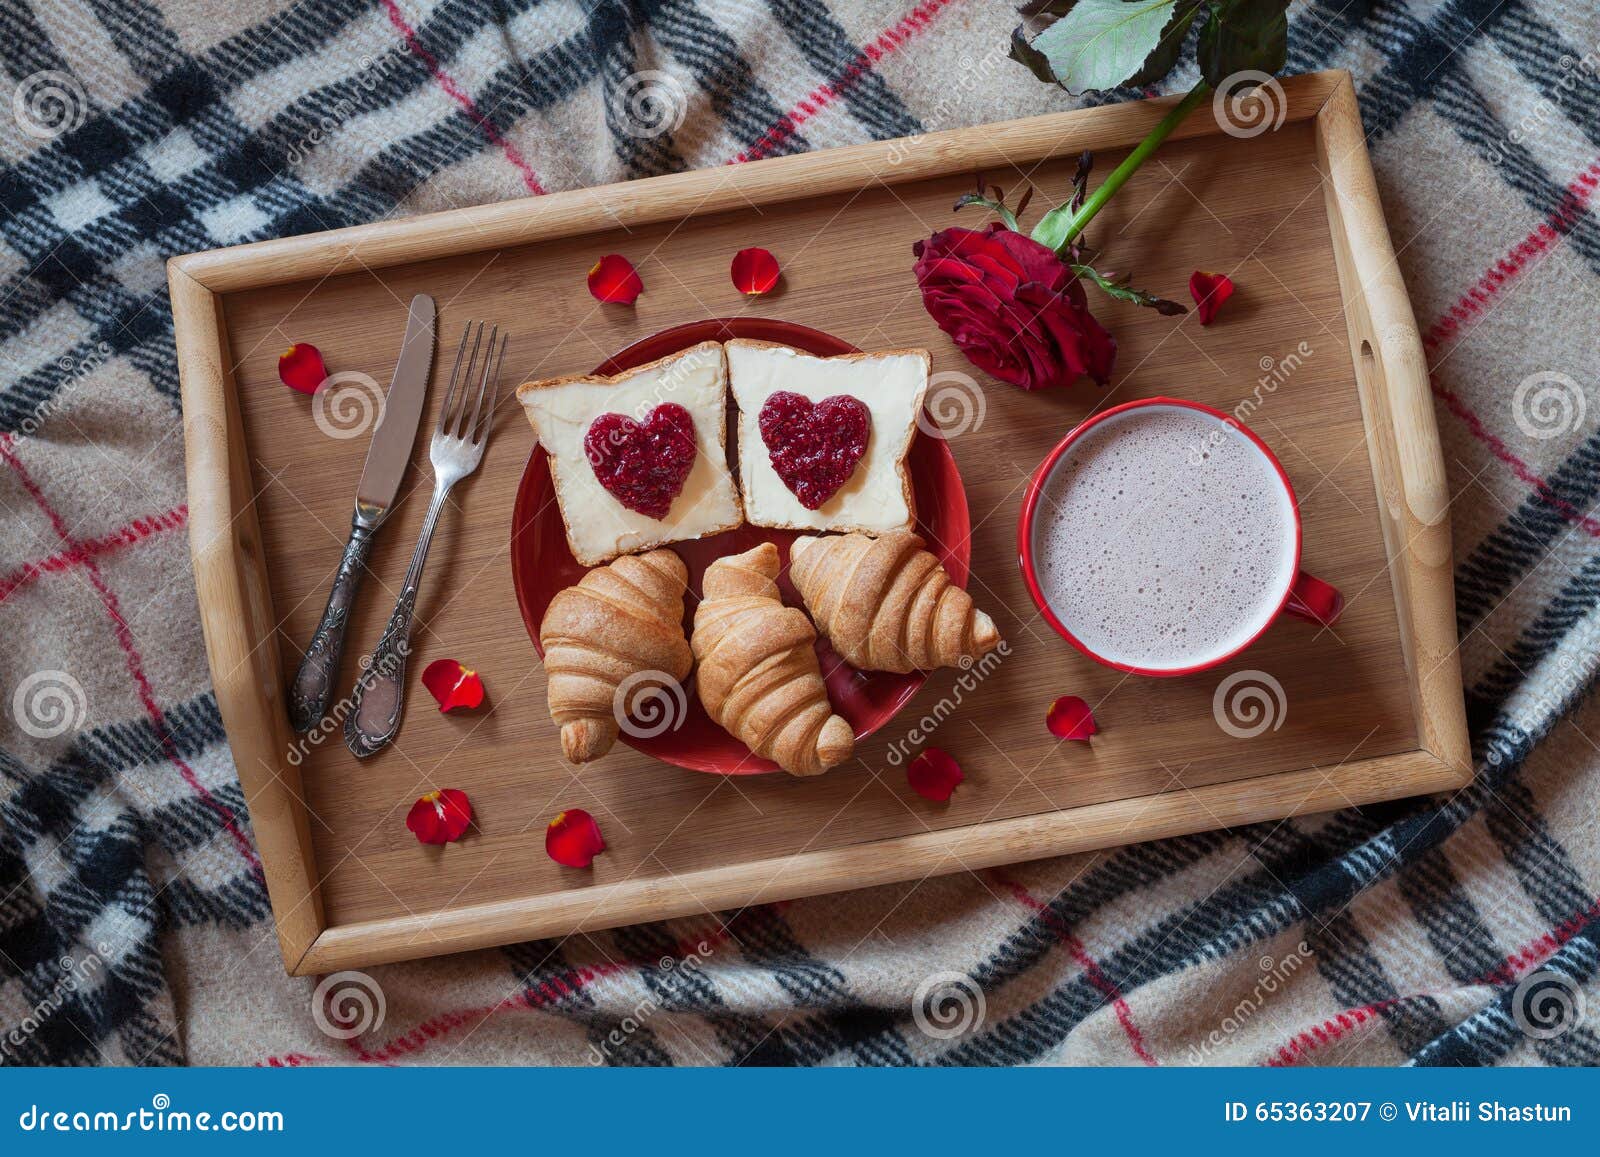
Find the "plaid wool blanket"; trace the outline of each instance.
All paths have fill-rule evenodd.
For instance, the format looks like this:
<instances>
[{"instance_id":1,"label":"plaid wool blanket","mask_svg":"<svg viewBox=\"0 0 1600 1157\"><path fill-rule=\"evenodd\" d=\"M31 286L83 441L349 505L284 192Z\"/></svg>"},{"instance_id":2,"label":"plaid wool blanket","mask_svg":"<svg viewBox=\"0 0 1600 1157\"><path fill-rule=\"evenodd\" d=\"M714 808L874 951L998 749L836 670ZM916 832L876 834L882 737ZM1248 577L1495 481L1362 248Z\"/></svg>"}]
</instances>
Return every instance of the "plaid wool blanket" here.
<instances>
[{"instance_id":1,"label":"plaid wool blanket","mask_svg":"<svg viewBox=\"0 0 1600 1157\"><path fill-rule=\"evenodd\" d=\"M1585 0L1313 0L1292 10L1290 71L1343 67L1354 73L1385 207L1427 347L1452 492L1460 632L1478 779L1463 792L983 872L370 970L384 1013L353 1038L328 1019L326 986L282 974L249 820L208 679L188 557L177 378L163 261L172 254L455 206L1052 111L1075 103L1002 58L1015 13L991 0L305 0L11 0L0 6L0 984L0 1064L360 1063L865 1064L1591 1064L1600 1059L1600 710L1590 697L1600 626L1600 218L1600 11ZM665 75L685 99L684 118L664 134L633 132L626 103L641 74ZM1529 1011L1544 995L1570 1012L1553 1030Z\"/></svg>"}]
</instances>

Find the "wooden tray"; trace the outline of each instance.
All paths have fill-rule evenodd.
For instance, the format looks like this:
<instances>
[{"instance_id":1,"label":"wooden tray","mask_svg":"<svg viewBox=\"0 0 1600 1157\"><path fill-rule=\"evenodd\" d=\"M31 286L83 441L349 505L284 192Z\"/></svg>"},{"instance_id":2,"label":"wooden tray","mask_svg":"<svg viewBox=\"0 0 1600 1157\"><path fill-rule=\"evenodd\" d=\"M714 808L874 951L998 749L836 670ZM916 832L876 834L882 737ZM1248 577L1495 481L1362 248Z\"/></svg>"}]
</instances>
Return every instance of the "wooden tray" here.
<instances>
[{"instance_id":1,"label":"wooden tray","mask_svg":"<svg viewBox=\"0 0 1600 1157\"><path fill-rule=\"evenodd\" d=\"M1456 642L1445 478L1417 331L1384 224L1348 75L1325 73L1284 81L1287 117L1278 131L1241 141L1198 112L1093 224L1091 237L1146 287L1180 298L1193 268L1230 270L1242 288L1213 328L1094 300L1121 345L1115 384L1029 395L983 377L984 423L953 441L973 512L973 591L1010 640L1010 655L970 689L944 670L847 765L816 781L770 776L734 781L659 765L622 746L578 775L562 763L545 704L543 671L518 617L508 558L512 501L533 437L513 407L435 540L421 600L414 670L442 655L463 658L485 674L492 712L444 718L417 687L397 747L359 766L334 737L293 763L282 688L320 611L345 532L365 445L319 435L304 400L276 382L275 357L292 340L315 341L333 369L359 369L387 382L411 293L434 293L441 308L442 363L466 318L483 316L512 328L505 383L586 369L639 337L684 321L746 311L813 325L864 348L927 345L937 372L970 369L924 314L911 276L912 242L959 220L950 207L980 169L1009 190L1027 176L1047 204L1066 198L1075 154L1094 148L1102 174L1162 116L1170 101L1127 104L578 191L180 257L169 265L184 407L193 562L214 683L260 844L286 968L314 973L965 870L1457 787L1471 778ZM1335 633L1284 621L1228 669L1179 680L1130 679L1080 657L1033 613L1016 565L1015 524L1027 472L1070 426L1105 403L1165 392L1232 410L1273 367L1296 366L1247 418L1289 469L1306 514L1305 566L1343 589L1349 606ZM426 437L419 437L415 488L379 536L344 667L346 686L379 632L427 502ZM1224 733L1211 713L1218 681L1234 670L1264 670L1281 682L1287 706L1278 728L1246 740ZM482 832L444 849L420 847L402 825L406 808L429 785L466 789ZM916 726L962 761L969 780L947 807L913 796L893 760ZM559 868L543 853L544 824L567 805L595 813L611 845L590 872ZM630 254L648 286L635 308L595 306L582 282L597 254ZM783 292L745 304L728 283L731 253L756 243L784 262ZM1066 692L1089 699L1103 728L1092 744L1057 744L1042 723L1049 701Z\"/></svg>"}]
</instances>

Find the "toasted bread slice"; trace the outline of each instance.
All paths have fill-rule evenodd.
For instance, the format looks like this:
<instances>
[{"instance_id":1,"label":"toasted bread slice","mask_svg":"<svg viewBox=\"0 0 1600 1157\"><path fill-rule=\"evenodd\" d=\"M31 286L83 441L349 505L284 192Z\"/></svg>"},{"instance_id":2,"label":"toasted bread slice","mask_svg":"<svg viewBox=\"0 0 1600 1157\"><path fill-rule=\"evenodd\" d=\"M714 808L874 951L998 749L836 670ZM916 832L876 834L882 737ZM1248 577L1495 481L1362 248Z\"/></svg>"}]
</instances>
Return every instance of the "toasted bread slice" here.
<instances>
[{"instance_id":1,"label":"toasted bread slice","mask_svg":"<svg viewBox=\"0 0 1600 1157\"><path fill-rule=\"evenodd\" d=\"M730 388L739 410L739 470L747 520L754 525L790 529L878 534L912 527L914 520L913 487L907 462L928 382L931 360L926 349L906 349L820 357L772 342L738 339L726 343ZM815 402L837 394L858 398L870 412L871 428L866 449L848 480L816 510L807 509L773 468L759 429L760 410L771 394L787 390Z\"/></svg>"},{"instance_id":2,"label":"toasted bread slice","mask_svg":"<svg viewBox=\"0 0 1600 1157\"><path fill-rule=\"evenodd\" d=\"M707 342L614 376L571 376L527 383L518 387L517 396L550 460L552 476L572 555L584 566L597 566L621 555L736 528L743 520L742 504L728 464L726 441L727 364L721 343ZM693 419L697 452L692 468L663 520L628 508L600 483L586 452L585 438L593 421L609 411L643 423L658 405L671 402L684 406Z\"/></svg>"}]
</instances>

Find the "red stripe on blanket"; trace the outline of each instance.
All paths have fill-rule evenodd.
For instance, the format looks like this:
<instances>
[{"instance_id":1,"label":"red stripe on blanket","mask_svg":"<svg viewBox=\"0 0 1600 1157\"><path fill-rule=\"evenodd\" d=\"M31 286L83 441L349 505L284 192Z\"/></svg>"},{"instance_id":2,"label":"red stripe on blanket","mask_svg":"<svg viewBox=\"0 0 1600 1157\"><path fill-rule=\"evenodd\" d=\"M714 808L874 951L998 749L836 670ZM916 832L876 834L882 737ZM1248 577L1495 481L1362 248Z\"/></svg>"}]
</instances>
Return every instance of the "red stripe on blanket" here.
<instances>
[{"instance_id":1,"label":"red stripe on blanket","mask_svg":"<svg viewBox=\"0 0 1600 1157\"><path fill-rule=\"evenodd\" d=\"M424 1021L408 1032L391 1040L375 1050L368 1050L353 1039L347 1042L355 1059L365 1063L385 1063L422 1051L439 1038L470 1023L474 1029L494 1017L507 1011L539 1009L585 987L597 979L623 971L625 964L603 964L576 968L560 976L552 977L533 991L523 989L495 1004L443 1013Z\"/></svg>"},{"instance_id":2,"label":"red stripe on blanket","mask_svg":"<svg viewBox=\"0 0 1600 1157\"><path fill-rule=\"evenodd\" d=\"M136 544L155 534L186 526L188 510L187 505L181 505L161 514L140 518L109 534L94 539L74 540L67 547L44 558L29 563L0 578L0 602L4 602L10 595L42 574L64 572L90 559Z\"/></svg>"},{"instance_id":3,"label":"red stripe on blanket","mask_svg":"<svg viewBox=\"0 0 1600 1157\"><path fill-rule=\"evenodd\" d=\"M414 28L410 25L394 0L383 0L383 6L391 23L404 39L409 50L423 62L441 89L459 104L468 117L474 122L488 141L499 147L506 157L518 170L526 187L535 195L542 195L546 192L534 171L517 149L478 108L472 98L421 44Z\"/></svg>"},{"instance_id":4,"label":"red stripe on blanket","mask_svg":"<svg viewBox=\"0 0 1600 1157\"><path fill-rule=\"evenodd\" d=\"M1600 186L1600 159L1596 160L1567 187L1559 204L1539 226L1498 260L1451 308L1422 335L1425 348L1432 351L1459 332L1464 323L1480 315L1508 285L1533 266L1535 258L1553 249L1588 209L1596 188ZM1535 474L1478 416L1465 401L1430 375L1430 389L1467 427L1470 432L1521 481L1533 488L1547 505L1592 536L1600 537L1600 522L1559 498L1545 479Z\"/></svg>"},{"instance_id":5,"label":"red stripe on blanket","mask_svg":"<svg viewBox=\"0 0 1600 1157\"><path fill-rule=\"evenodd\" d=\"M989 874L1024 905L1041 916L1083 971L1086 977L1111 1003L1118 1021L1127 1037L1134 1052L1145 1064L1154 1066L1159 1063L1149 1051L1139 1030L1133 1021L1130 1008L1118 989L1057 914L1046 904L1038 900L1021 884L1011 880L995 869Z\"/></svg>"},{"instance_id":6,"label":"red stripe on blanket","mask_svg":"<svg viewBox=\"0 0 1600 1157\"><path fill-rule=\"evenodd\" d=\"M1437 321L1423 334L1423 344L1431 351L1458 333L1463 324L1479 316L1509 283L1515 280L1537 258L1549 252L1575 225L1586 210L1600 182L1600 159L1596 159L1566 189L1558 206L1541 224L1500 259Z\"/></svg>"},{"instance_id":7,"label":"red stripe on blanket","mask_svg":"<svg viewBox=\"0 0 1600 1157\"><path fill-rule=\"evenodd\" d=\"M1469 982L1474 985L1508 986L1545 960L1579 932L1590 921L1600 915L1600 899L1596 901L1546 932L1515 950L1499 965ZM1349 1009L1294 1037L1264 1063L1271 1066L1295 1064L1308 1053L1347 1034L1382 1010L1410 1001L1427 999L1424 995L1417 994L1389 999L1357 1009Z\"/></svg>"},{"instance_id":8,"label":"red stripe on blanket","mask_svg":"<svg viewBox=\"0 0 1600 1157\"><path fill-rule=\"evenodd\" d=\"M1472 434L1487 446L1494 456L1509 467L1514 475L1536 491L1544 502L1563 516L1592 536L1600 537L1600 521L1584 513L1557 495L1547 481L1538 475L1495 434L1458 395L1441 384L1430 374L1429 382L1433 393L1445 403L1450 412L1462 420Z\"/></svg>"},{"instance_id":9,"label":"red stripe on blanket","mask_svg":"<svg viewBox=\"0 0 1600 1157\"><path fill-rule=\"evenodd\" d=\"M1551 956L1581 930L1586 924L1600 915L1600 900L1578 912L1539 937L1516 949L1495 969L1479 978L1482 983L1500 985L1511 984L1527 972Z\"/></svg>"},{"instance_id":10,"label":"red stripe on blanket","mask_svg":"<svg viewBox=\"0 0 1600 1157\"><path fill-rule=\"evenodd\" d=\"M1381 1010L1400 1003L1408 997L1391 999L1343 1011L1304 1032L1299 1033L1280 1049L1266 1064L1273 1067L1281 1067L1294 1064L1308 1053L1324 1045L1334 1042L1375 1017Z\"/></svg>"},{"instance_id":11,"label":"red stripe on blanket","mask_svg":"<svg viewBox=\"0 0 1600 1157\"><path fill-rule=\"evenodd\" d=\"M129 673L134 682L138 695L166 756L194 792L215 814L258 879L264 882L261 864L249 840L240 829L232 811L214 797L178 752L165 725L164 717L144 669L143 661L115 594L106 583L95 560L88 558L80 564L112 621L114 636L123 652ZM72 541L66 522L50 503L23 463L14 455L12 435L0 433L0 456L12 470L19 482L51 524L61 541L69 546Z\"/></svg>"},{"instance_id":12,"label":"red stripe on blanket","mask_svg":"<svg viewBox=\"0 0 1600 1157\"><path fill-rule=\"evenodd\" d=\"M936 16L952 4L954 0L925 0L861 51L835 82L823 82L770 127L762 137L726 163L737 164L762 158L791 137L800 125L813 117L849 90L873 67L930 25Z\"/></svg>"},{"instance_id":13,"label":"red stripe on blanket","mask_svg":"<svg viewBox=\"0 0 1600 1157\"><path fill-rule=\"evenodd\" d=\"M442 1037L476 1020L474 1026L509 1011L540 1009L582 990L595 981L634 968L660 967L659 958L645 960L630 959L574 968L544 981L531 993L525 989L494 1004L439 1013L374 1050L367 1050L354 1041L347 1042L357 1060L369 1063L383 1063L422 1051ZM680 940L673 947L679 957L699 954L702 945L719 946L732 939L731 922L704 935ZM257 1064L271 1067L339 1062L333 1059L294 1053L270 1057ZM785 910L791 902L781 902L763 907L775 912Z\"/></svg>"}]
</instances>

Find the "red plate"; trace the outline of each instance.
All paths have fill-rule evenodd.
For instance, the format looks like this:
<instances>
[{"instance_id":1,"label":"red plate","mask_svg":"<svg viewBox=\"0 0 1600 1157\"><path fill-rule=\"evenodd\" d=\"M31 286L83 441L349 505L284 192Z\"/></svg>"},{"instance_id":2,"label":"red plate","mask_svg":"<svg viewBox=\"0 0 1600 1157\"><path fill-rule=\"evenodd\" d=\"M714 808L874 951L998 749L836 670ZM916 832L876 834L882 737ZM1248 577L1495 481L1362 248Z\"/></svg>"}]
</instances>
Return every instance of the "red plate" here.
<instances>
[{"instance_id":1,"label":"red plate","mask_svg":"<svg viewBox=\"0 0 1600 1157\"><path fill-rule=\"evenodd\" d=\"M545 450L535 447L522 477L513 511L512 577L524 623L542 657L537 628L556 593L578 582L587 570L571 556L555 499ZM970 558L970 522L964 491L953 455L944 439L917 433L909 457L919 531L956 583L966 583ZM596 375L612 375L669 355L704 341L743 338L780 342L822 357L858 352L856 348L824 332L783 321L755 318L709 320L675 327L638 341L593 370ZM687 769L729 775L759 774L777 770L775 763L758 758L708 717L700 703L690 678L687 713L677 728L649 738L622 735L622 741L647 755ZM815 644L834 711L850 723L859 742L885 725L926 681L926 673L898 674L858 671L841 660L821 638ZM778 545L785 566L779 581L785 600L793 606L803 605L787 577L788 547L796 532L745 526L707 538L670 544L688 566L691 597L686 600L685 631L689 631L704 569L717 558L743 552L767 540Z\"/></svg>"}]
</instances>

